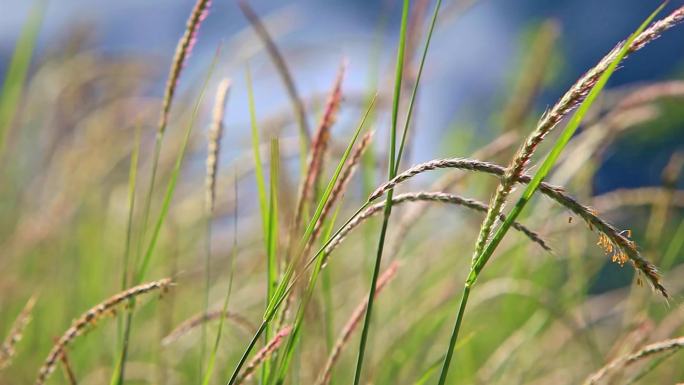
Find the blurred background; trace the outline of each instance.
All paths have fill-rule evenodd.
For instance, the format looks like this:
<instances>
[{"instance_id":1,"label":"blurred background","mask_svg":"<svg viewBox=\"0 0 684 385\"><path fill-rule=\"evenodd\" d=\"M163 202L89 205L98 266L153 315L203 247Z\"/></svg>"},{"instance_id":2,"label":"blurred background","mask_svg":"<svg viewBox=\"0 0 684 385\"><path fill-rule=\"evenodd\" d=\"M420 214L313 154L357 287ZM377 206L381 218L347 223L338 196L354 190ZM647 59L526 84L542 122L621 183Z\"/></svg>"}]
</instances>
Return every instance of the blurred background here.
<instances>
[{"instance_id":1,"label":"blurred background","mask_svg":"<svg viewBox=\"0 0 684 385\"><path fill-rule=\"evenodd\" d=\"M29 297L39 298L12 365L0 372L0 385L32 382L54 341L81 312L119 291L127 228L129 167L137 131L141 132L138 202L143 201L166 76L194 1L0 0L0 79L5 87L23 40L29 66L15 103L0 111L0 299L0 336L6 336ZM646 257L662 267L664 278L674 295L668 306L646 287L637 287L630 267L619 268L596 244L596 235L568 211L539 198L522 220L546 239L554 250L550 255L515 233L483 278L492 282L468 315L459 352L457 383L578 383L602 365L651 341L682 335L682 293L684 230L681 168L684 157L684 28L674 28L623 62L551 179L621 229L628 229ZM130 362L129 383L185 384L197 378L198 334L197 330L166 347L158 343L179 324L200 311L203 292L204 180L207 132L216 88L222 78L232 79L225 117L212 245L211 303L219 306L226 287L233 246L233 217L240 217L232 310L256 324L263 313L265 264L250 139L250 120L245 71L251 68L264 163L268 162L268 140L278 136L281 148L281 232L285 234L298 189L297 125L279 72L235 1L214 1L180 79L162 154L151 218L155 219L203 79L220 45L222 50L199 111L168 219L164 224L149 277L177 276L179 285L160 300L150 300L137 309ZM657 4L638 0L453 0L444 2L420 85L410 142L402 168L438 157L465 157L507 135L515 139L485 159L504 165L541 116L584 73L637 27ZM284 58L306 108L309 127L317 126L342 59L349 62L343 85L343 97L323 180L329 178L372 93L379 92L378 111L371 126L376 132L370 149L343 202L338 225L364 201L368 193L385 180L390 103L401 8L400 1L254 1L248 2L264 23ZM457 299L481 217L456 208L429 211L400 239L391 238L394 255L405 266L379 302L367 373L376 383L415 383L444 351ZM332 301L317 294L292 383L311 384L328 354L330 336L336 336L368 288L379 221L370 220L342 246L330 265ZM69 349L70 360L82 384L107 382L118 350L115 322L104 321ZM681 353L666 356L656 365L636 365L610 379L616 383L675 383L684 379ZM411 11L405 93L412 87L433 5L431 1L414 0ZM249 323L246 328L228 326L214 383L224 383L251 335ZM496 181L479 176L464 178L453 190L487 203ZM663 96L624 110L619 102L643 88L660 85L669 89ZM335 380L350 381L357 343L354 338L340 360ZM402 191L425 190L446 171L416 177ZM141 208L136 209L132 245L139 240ZM69 383L68 377L56 372L50 383ZM661 17L684 4L672 0ZM393 223L401 226L402 207Z\"/></svg>"},{"instance_id":2,"label":"blurred background","mask_svg":"<svg viewBox=\"0 0 684 385\"><path fill-rule=\"evenodd\" d=\"M652 3L636 0L522 1L459 0L447 2L422 83L417 125L424 128L416 131L416 148L436 148L454 155L452 144L442 145L440 138L453 132L453 124L465 125L458 132L482 139L492 135L492 115L510 96L508 91L528 58L531 40L536 28L547 19L556 23L559 33L553 49L554 59L543 89L534 103L539 112L553 104L569 85L631 31L654 8ZM290 2L254 1L253 6L260 14L272 18L278 44L287 58L301 94L321 93L327 89L342 57L349 58L350 68L344 86L350 90L363 91L374 78L391 75L400 10L396 1L298 1ZM37 54L46 53L57 44L80 33L84 49L102 56L143 56L155 61L159 68L151 79L156 87L149 90L152 97L163 85L166 64L171 60L178 38L182 32L191 2L121 1L96 5L89 1L62 0L45 3L45 13L37 44ZM666 135L647 135L638 148L608 156L595 187L602 193L618 186L657 185L659 172L683 140L676 129ZM684 71L680 46L684 33L676 28L631 59L610 83L615 86L673 78ZM233 1L216 1L212 6L212 16L202 25L202 37L187 72L196 73L209 62L217 45L222 41L239 40L248 24ZM288 105L285 91L269 92L277 83L278 75L274 72L266 55L262 53L227 54L221 69L237 83L242 82L246 54L260 71L256 85L264 114ZM0 18L0 70L7 66L15 42L34 2L3 0ZM248 118L244 104L231 107L231 116L238 122L246 122ZM435 153L414 153L414 160L426 160ZM187 87L189 80L180 85Z\"/></svg>"}]
</instances>

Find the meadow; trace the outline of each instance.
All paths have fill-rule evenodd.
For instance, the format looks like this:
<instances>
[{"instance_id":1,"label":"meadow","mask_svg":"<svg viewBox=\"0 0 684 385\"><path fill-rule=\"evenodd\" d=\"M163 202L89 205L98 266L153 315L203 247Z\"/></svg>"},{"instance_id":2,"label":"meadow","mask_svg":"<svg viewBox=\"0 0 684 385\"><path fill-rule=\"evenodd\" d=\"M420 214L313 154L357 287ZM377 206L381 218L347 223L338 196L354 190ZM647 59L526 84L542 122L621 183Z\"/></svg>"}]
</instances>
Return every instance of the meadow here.
<instances>
[{"instance_id":1,"label":"meadow","mask_svg":"<svg viewBox=\"0 0 684 385\"><path fill-rule=\"evenodd\" d=\"M302 92L299 65L316 65L280 47L284 17L262 14L248 1L231 2L231 11L241 15L244 28L218 42L203 42L204 21L222 17L211 0L188 1L187 22L179 26L176 50L162 57L140 54L106 55L95 49L88 28L76 28L41 51L36 48L46 5L38 1L24 22L1 78L0 112L0 384L267 384L684 384L684 256L684 192L681 188L684 84L682 74L614 86L611 79L639 55L647 57L660 38L683 27L684 7L680 2L657 4L589 67L564 81L560 41L575 30L552 19L530 24L519 60L485 129L471 130L463 118L444 128L417 124L421 111L423 79L438 67L431 67L431 43L444 23L457 23L478 1L393 1L377 30L391 30L392 44L374 43L378 51L390 51L393 60L386 64L371 52L364 63L343 56L316 93ZM595 185L608 158L645 149L660 157L671 144L655 185L641 182L596 193ZM419 132L447 132L434 149L415 140ZM364 88L348 86L348 77L367 66L370 74ZM563 90L548 107L538 102L560 80ZM200 46L213 52L208 61L193 53ZM681 52L673 52L670 60L684 62Z\"/></svg>"}]
</instances>

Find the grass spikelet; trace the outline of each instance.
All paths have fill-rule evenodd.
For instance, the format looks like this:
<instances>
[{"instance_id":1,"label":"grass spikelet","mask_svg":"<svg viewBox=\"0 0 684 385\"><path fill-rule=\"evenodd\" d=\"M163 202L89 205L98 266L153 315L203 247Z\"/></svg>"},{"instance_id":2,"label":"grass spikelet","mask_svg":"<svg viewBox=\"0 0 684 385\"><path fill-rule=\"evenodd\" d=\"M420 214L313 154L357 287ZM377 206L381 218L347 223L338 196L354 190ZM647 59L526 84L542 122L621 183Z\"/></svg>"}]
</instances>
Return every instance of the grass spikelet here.
<instances>
[{"instance_id":1,"label":"grass spikelet","mask_svg":"<svg viewBox=\"0 0 684 385\"><path fill-rule=\"evenodd\" d=\"M408 209L404 211L399 222L395 225L393 241L390 248L389 255L394 256L398 253L401 247L403 239L413 225L427 210L429 206L428 202L423 202L413 205ZM513 131L509 131L496 138L491 142L474 152L471 157L475 159L488 159L514 145L518 138L518 134ZM464 178L465 174L451 173L447 173L432 184L427 190L436 191L448 192Z\"/></svg>"},{"instance_id":2,"label":"grass spikelet","mask_svg":"<svg viewBox=\"0 0 684 385\"><path fill-rule=\"evenodd\" d=\"M359 165L360 162L363 155L370 144L374 134L374 131L368 131L362 138L359 144L354 150L337 183L334 187L331 193L330 198L326 203L321 213L321 217L314 228L309 245L311 245L318 236L325 220L335 204L344 194L350 181Z\"/></svg>"},{"instance_id":3,"label":"grass spikelet","mask_svg":"<svg viewBox=\"0 0 684 385\"><path fill-rule=\"evenodd\" d=\"M0 349L0 371L11 364L12 359L15 354L15 348L17 344L21 339L24 331L30 322L33 309L36 302L36 296L31 296L15 320L11 328Z\"/></svg>"},{"instance_id":4,"label":"grass spikelet","mask_svg":"<svg viewBox=\"0 0 684 385\"><path fill-rule=\"evenodd\" d=\"M257 367L262 363L280 347L285 337L289 335L292 329L292 326L286 326L276 333L274 337L268 342L266 346L259 351L246 366L244 371L241 376L239 376L235 382L235 384L240 384L249 379Z\"/></svg>"},{"instance_id":5,"label":"grass spikelet","mask_svg":"<svg viewBox=\"0 0 684 385\"><path fill-rule=\"evenodd\" d=\"M362 302L357 306L343 328L316 382L316 385L325 385L329 384L332 376L332 369L338 360L343 349L347 344L353 333L357 328L360 323L368 305L368 301L365 297ZM394 259L377 280L375 295L377 296L395 276L400 265L398 261Z\"/></svg>"},{"instance_id":6,"label":"grass spikelet","mask_svg":"<svg viewBox=\"0 0 684 385\"><path fill-rule=\"evenodd\" d=\"M482 225L473 256L473 261L483 250L490 236L498 214L502 211L508 196L511 192L518 176L523 174L526 166L540 144L544 139L569 112L582 103L591 90L597 83L601 76L618 57L622 50L624 43L620 43L574 84L552 108L544 114L534 130L520 148L509 165L490 203L490 211ZM676 10L666 18L654 23L648 28L643 31L633 39L622 60L632 53L659 37L664 31L672 27L684 19L684 6Z\"/></svg>"},{"instance_id":7,"label":"grass spikelet","mask_svg":"<svg viewBox=\"0 0 684 385\"><path fill-rule=\"evenodd\" d=\"M223 311L223 309L214 309L205 313L196 315L181 323L162 339L161 344L165 346L172 344L198 327L206 323L223 318L233 321L235 324L249 333L253 333L256 329L256 325L243 316L238 313L229 311Z\"/></svg>"},{"instance_id":8,"label":"grass spikelet","mask_svg":"<svg viewBox=\"0 0 684 385\"><path fill-rule=\"evenodd\" d=\"M214 212L216 189L216 179L220 154L220 143L223 132L223 121L225 113L225 107L230 85L230 79L224 79L218 84L212 115L212 120L208 132L208 149L206 161L205 191L206 221L205 248L204 264L205 274L204 313L208 313L209 301L209 295L211 276L211 268L210 264L211 258L212 223ZM206 345L206 330L205 323L202 323L201 353L200 356L200 369L202 369L204 360Z\"/></svg>"},{"instance_id":9,"label":"grass spikelet","mask_svg":"<svg viewBox=\"0 0 684 385\"><path fill-rule=\"evenodd\" d=\"M220 154L220 143L223 133L223 121L225 114L225 110L226 102L231 83L229 79L223 79L218 85L212 117L212 121L208 133L208 153L206 163L206 204L208 212L212 214L215 203L215 194L217 170L218 166L218 161Z\"/></svg>"},{"instance_id":10,"label":"grass spikelet","mask_svg":"<svg viewBox=\"0 0 684 385\"><path fill-rule=\"evenodd\" d=\"M684 337L677 337L679 338L668 339L647 345L635 352L625 356L620 357L612 361L588 377L583 383L585 385L593 385L598 383L611 372L630 365L642 360L649 358L654 355L659 353L676 351L684 347Z\"/></svg>"},{"instance_id":11,"label":"grass spikelet","mask_svg":"<svg viewBox=\"0 0 684 385\"><path fill-rule=\"evenodd\" d=\"M642 256L635 244L617 229L606 221L598 216L594 209L582 204L566 193L563 188L543 182L539 185L539 191L550 198L579 216L589 225L590 229L596 228L600 233L604 233L608 238L626 254L636 268L645 274L652 286L666 298L670 297L662 284L656 267ZM415 165L379 187L369 196L369 203L382 196L385 191L414 176L427 171L444 168L457 168L457 169L491 174L503 178L507 170L503 167L492 163L462 158L453 158L449 159L438 159ZM528 175L522 175L517 178L516 183L530 183L533 179Z\"/></svg>"},{"instance_id":12,"label":"grass spikelet","mask_svg":"<svg viewBox=\"0 0 684 385\"><path fill-rule=\"evenodd\" d=\"M407 202L438 202L452 204L462 206L477 211L486 213L488 208L486 204L479 201L454 194L438 192L412 192L396 195L393 199L393 206ZM359 214L342 229L326 248L326 255L330 253L343 242L350 232L369 218L381 212L386 202L382 201L368 207ZM532 241L536 243L545 250L550 252L552 248L538 234L521 224L516 222L513 227L527 236ZM500 214L500 219L505 221L505 215Z\"/></svg>"},{"instance_id":13,"label":"grass spikelet","mask_svg":"<svg viewBox=\"0 0 684 385\"><path fill-rule=\"evenodd\" d=\"M70 385L77 385L76 375L71 364L66 351L63 351L60 357L60 362L61 360L64 376Z\"/></svg>"},{"instance_id":14,"label":"grass spikelet","mask_svg":"<svg viewBox=\"0 0 684 385\"><path fill-rule=\"evenodd\" d=\"M176 90L177 85L183 68L196 42L198 32L201 24L208 14L208 11L211 4L211 0L198 0L195 5L187 21L185 31L178 43L176 49L167 81L164 94L162 101L162 106L158 126L158 135L163 135L168 124L168 118Z\"/></svg>"},{"instance_id":15,"label":"grass spikelet","mask_svg":"<svg viewBox=\"0 0 684 385\"><path fill-rule=\"evenodd\" d=\"M129 300L149 292L156 291L165 292L172 284L172 280L168 278L163 279L139 285L115 295L88 310L75 320L67 331L61 336L48 355L42 367L41 366L35 385L43 385L53 371L58 361L64 352L73 341L92 327L100 320L107 316L114 315L120 305L128 302Z\"/></svg>"},{"instance_id":16,"label":"grass spikelet","mask_svg":"<svg viewBox=\"0 0 684 385\"><path fill-rule=\"evenodd\" d=\"M334 83L327 100L321 120L316 130L312 139L311 148L307 163L307 171L300 190L295 217L295 228L298 228L303 211L315 189L322 171L323 165L323 161L330 139L330 130L336 119L337 114L342 98L342 85L347 65L347 61L343 60L336 77Z\"/></svg>"}]
</instances>

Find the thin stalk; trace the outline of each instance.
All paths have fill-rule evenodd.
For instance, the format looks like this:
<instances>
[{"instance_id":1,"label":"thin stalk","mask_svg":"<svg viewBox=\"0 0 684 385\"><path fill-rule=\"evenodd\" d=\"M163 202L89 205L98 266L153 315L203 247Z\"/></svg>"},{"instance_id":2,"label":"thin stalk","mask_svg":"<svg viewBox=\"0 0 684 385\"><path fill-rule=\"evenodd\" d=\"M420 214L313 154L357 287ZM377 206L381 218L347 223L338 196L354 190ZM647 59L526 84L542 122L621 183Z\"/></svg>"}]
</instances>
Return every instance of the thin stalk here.
<instances>
[{"instance_id":1,"label":"thin stalk","mask_svg":"<svg viewBox=\"0 0 684 385\"><path fill-rule=\"evenodd\" d=\"M268 221L267 217L268 209L267 203L265 181L259 146L260 144L259 131L257 123L257 119L252 79L250 67L247 65L245 74L247 86L249 111L253 154L255 165L255 175L257 186L258 199L262 220L263 234L267 234L267 225Z\"/></svg>"},{"instance_id":2,"label":"thin stalk","mask_svg":"<svg viewBox=\"0 0 684 385\"><path fill-rule=\"evenodd\" d=\"M221 339L225 317L223 315L227 314L228 307L232 289L234 275L237 250L238 228L238 212L237 207L239 207L237 174L235 174L234 185L235 205L236 209L234 213L233 248L231 253L230 270L228 286L222 309L222 315L219 319L219 322L216 337L211 355L208 362L202 385L209 385L214 368L217 354Z\"/></svg>"},{"instance_id":3,"label":"thin stalk","mask_svg":"<svg viewBox=\"0 0 684 385\"><path fill-rule=\"evenodd\" d=\"M292 105L293 111L299 127L300 157L300 170L303 175L306 170L306 158L311 139L304 104L297 90L294 80L285 60L269 33L267 29L257 14L245 0L239 0L238 5L245 16L248 20L263 43L269 56L275 67L285 87L289 98Z\"/></svg>"},{"instance_id":4,"label":"thin stalk","mask_svg":"<svg viewBox=\"0 0 684 385\"><path fill-rule=\"evenodd\" d=\"M121 282L121 291L125 290L128 286L129 264L133 225L136 190L137 172L140 148L141 144L141 128L139 125L136 130L135 139L135 143L130 160L128 184L128 198L129 208L128 213L126 235ZM119 341L123 341L124 335L122 318L118 316L117 331ZM115 361L115 366L119 365ZM121 345L119 349L124 348Z\"/></svg>"},{"instance_id":5,"label":"thin stalk","mask_svg":"<svg viewBox=\"0 0 684 385\"><path fill-rule=\"evenodd\" d=\"M376 285L380 270L385 240L392 207L392 203L393 189L388 191L381 231L379 238L376 257L368 297L368 304L366 308L360 342L355 372L354 385L359 385L363 365L374 301L375 297ZM396 158L396 139L398 120L398 112L401 93L401 85L403 76L404 56L409 8L409 0L404 0L403 5L399 42L397 53L393 102L392 111L392 118L390 136L390 149L388 163L388 174L390 181L396 174L397 169L395 165L401 160Z\"/></svg>"},{"instance_id":6,"label":"thin stalk","mask_svg":"<svg viewBox=\"0 0 684 385\"><path fill-rule=\"evenodd\" d=\"M278 265L277 256L278 234L278 206L277 202L278 190L279 166L279 146L277 138L272 138L271 142L270 181L269 203L267 219L267 228L266 239L267 247L266 251L267 257L267 291L267 295L266 302L269 302L278 283ZM266 359L262 366L262 381L268 377L270 369L270 359ZM270 328L267 328L265 334L265 342L268 343L271 339Z\"/></svg>"},{"instance_id":7,"label":"thin stalk","mask_svg":"<svg viewBox=\"0 0 684 385\"><path fill-rule=\"evenodd\" d=\"M636 38L648 25L662 9L666 3L662 3L638 28L623 45L619 52L592 88L585 99L574 114L566 127L550 152L546 157L542 164L505 220L495 233L492 239L482 252L475 259L465 282L463 292L450 342L445 358L440 377L439 385L445 385L449 367L464 315L468 297L471 289L475 284L480 273L515 220L520 214L551 169L579 126L588 110L592 105L623 58L627 53L632 43Z\"/></svg>"},{"instance_id":8,"label":"thin stalk","mask_svg":"<svg viewBox=\"0 0 684 385\"><path fill-rule=\"evenodd\" d=\"M240 372L242 368L246 362L249 355L259 339L264 332L268 323L270 322L270 319L264 319L260 325L245 351L241 357L232 374L228 382L228 385L233 385L237 379Z\"/></svg>"},{"instance_id":9,"label":"thin stalk","mask_svg":"<svg viewBox=\"0 0 684 385\"><path fill-rule=\"evenodd\" d=\"M471 288L470 284L466 284L463 289L456 319L450 340L447 352L444 358L442 370L440 374L439 384L441 385L445 384L451 359L452 359L461 325Z\"/></svg>"},{"instance_id":10,"label":"thin stalk","mask_svg":"<svg viewBox=\"0 0 684 385\"><path fill-rule=\"evenodd\" d=\"M144 280L156 247L161 228L164 223L169 210L183 162L193 128L199 114L200 107L204 98L205 92L214 70L216 64L220 56L220 45L211 63L190 117L190 121L186 130L167 188L165 195L163 199L161 211L155 223L150 241L142 259L132 284L139 284ZM132 315L135 304L135 299L129 300L129 309L125 324L124 341L119 362L111 379L111 384L115 384L122 385L125 377L125 364L127 359L130 336L132 325Z\"/></svg>"},{"instance_id":11,"label":"thin stalk","mask_svg":"<svg viewBox=\"0 0 684 385\"><path fill-rule=\"evenodd\" d=\"M331 283L332 279L330 269L323 270L322 281L323 301L324 313L326 328L326 344L330 353L333 347L334 341L333 307L332 290ZM337 217L341 208L341 204L339 204L333 214L333 215L329 221L329 224L323 236L323 243L330 242L332 234Z\"/></svg>"},{"instance_id":12,"label":"thin stalk","mask_svg":"<svg viewBox=\"0 0 684 385\"><path fill-rule=\"evenodd\" d=\"M404 149L408 131L409 129L419 85L420 83L431 40L438 16L442 1L443 0L437 0L432 17L428 33L426 39L414 85L410 98L406 117L401 140L394 172L396 174L400 166L400 162Z\"/></svg>"},{"instance_id":13,"label":"thin stalk","mask_svg":"<svg viewBox=\"0 0 684 385\"><path fill-rule=\"evenodd\" d=\"M133 220L135 208L135 205L137 174L141 141L141 127L138 125L135 135L135 142L133 150L131 154L129 170L128 187L128 213L124 254L123 259L123 264L121 286L121 290L125 290L128 286L129 264L131 245L133 230Z\"/></svg>"}]
</instances>

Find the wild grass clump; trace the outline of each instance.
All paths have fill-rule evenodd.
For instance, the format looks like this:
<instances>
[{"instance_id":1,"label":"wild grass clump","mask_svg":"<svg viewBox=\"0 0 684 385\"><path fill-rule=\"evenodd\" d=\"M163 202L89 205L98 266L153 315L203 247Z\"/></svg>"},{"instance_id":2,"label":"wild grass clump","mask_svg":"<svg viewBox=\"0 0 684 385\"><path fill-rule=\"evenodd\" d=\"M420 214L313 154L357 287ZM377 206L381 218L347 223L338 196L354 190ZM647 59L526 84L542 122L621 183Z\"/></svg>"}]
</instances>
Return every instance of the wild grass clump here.
<instances>
[{"instance_id":1,"label":"wild grass clump","mask_svg":"<svg viewBox=\"0 0 684 385\"><path fill-rule=\"evenodd\" d=\"M195 0L179 39L164 83L155 84L158 67L148 56L102 57L79 37L32 60L40 12L30 18L12 57L0 96L0 249L1 330L6 337L0 349L0 384L33 381L37 384L61 383L53 371L62 365L65 383L106 383L120 385L141 380L162 384L373 384L520 383L540 384L663 383L684 376L680 361L684 313L680 308L684 271L684 192L680 189L684 158L676 148L684 118L678 107L684 97L684 82L676 77L617 87L608 81L633 55L684 20L684 6L663 4L626 39L614 47L544 111L538 108L562 79L562 40L576 28L551 19L538 22L523 43L519 70L510 65L512 85L489 105L488 127L459 113L450 128L426 126L423 109L452 102L430 99L440 72L452 69L430 64L452 51L443 45L431 49L433 37L445 34L474 1L402 1L385 9L378 23L367 84L359 89L359 74L366 70L363 58L336 51L345 42L327 41L323 50L334 49L327 82L301 81L312 73L319 46L283 38L286 31L296 35L294 12L274 19L244 0L230 6L241 19L236 39L251 45L197 39L212 1ZM662 158L657 185L644 186L636 168L622 169L631 185L606 191L596 189L613 155L631 151L635 159ZM385 44L393 13L400 15L396 43ZM166 300L140 306L141 296L164 293ZM205 47L216 48L210 64L203 63ZM392 52L391 70L383 70L384 52ZM438 132L437 146L421 146ZM110 316L118 320L112 327L101 321ZM145 283L151 275L173 277ZM212 101L205 101L206 90L216 91ZM640 288L645 281L659 296ZM671 13L656 20L666 6Z\"/></svg>"},{"instance_id":2,"label":"wild grass clump","mask_svg":"<svg viewBox=\"0 0 684 385\"><path fill-rule=\"evenodd\" d=\"M48 355L39 371L38 377L35 383L38 385L44 384L55 368L57 362L62 356L75 339L82 335L97 324L104 317L116 315L117 311L120 306L141 295L154 291L158 291L164 293L172 284L172 280L169 278L159 280L136 286L115 295L96 305L85 312L79 317L73 321L71 325L57 341Z\"/></svg>"}]
</instances>

